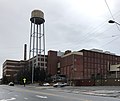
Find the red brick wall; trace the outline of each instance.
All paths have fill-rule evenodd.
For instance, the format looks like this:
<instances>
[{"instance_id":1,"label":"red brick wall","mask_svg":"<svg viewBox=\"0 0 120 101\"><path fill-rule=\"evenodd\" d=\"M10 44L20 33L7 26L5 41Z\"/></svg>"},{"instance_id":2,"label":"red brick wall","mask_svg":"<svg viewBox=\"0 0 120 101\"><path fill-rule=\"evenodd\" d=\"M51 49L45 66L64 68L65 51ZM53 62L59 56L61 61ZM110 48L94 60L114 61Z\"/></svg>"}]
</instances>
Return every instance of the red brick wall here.
<instances>
[{"instance_id":1,"label":"red brick wall","mask_svg":"<svg viewBox=\"0 0 120 101\"><path fill-rule=\"evenodd\" d=\"M83 79L85 80L86 79L92 80L102 78L107 78L107 74L109 69L109 65L112 64L120 64L120 56L109 54L108 54L97 52L92 51L88 50L83 50L79 52L83 52L83 55L80 55L74 54L74 57L73 54L70 54L62 57L61 60L61 74L68 75L66 76L70 79L78 80Z\"/></svg>"},{"instance_id":2,"label":"red brick wall","mask_svg":"<svg viewBox=\"0 0 120 101\"><path fill-rule=\"evenodd\" d=\"M83 57L80 55L71 54L71 55L66 56L61 58L61 74L63 74L67 76L69 78L67 79L79 78L83 78L83 72L82 74L83 70Z\"/></svg>"},{"instance_id":3,"label":"red brick wall","mask_svg":"<svg viewBox=\"0 0 120 101\"><path fill-rule=\"evenodd\" d=\"M81 79L83 78L83 56L81 55L75 55L74 58L74 62L75 68L74 73L75 71L74 75L75 74L74 76L77 80L78 78Z\"/></svg>"},{"instance_id":4,"label":"red brick wall","mask_svg":"<svg viewBox=\"0 0 120 101\"><path fill-rule=\"evenodd\" d=\"M98 78L99 75L101 77L104 78L107 76L107 73L109 69L109 65L112 64L119 64L120 62L120 57L115 55L102 53L98 52L91 51L87 50L83 50L83 59L84 67L83 65L84 69L83 71L84 79L91 79L91 76L94 75L96 79L97 78Z\"/></svg>"},{"instance_id":5,"label":"red brick wall","mask_svg":"<svg viewBox=\"0 0 120 101\"><path fill-rule=\"evenodd\" d=\"M47 63L48 67L47 70L48 68L48 74L55 75L57 72L57 66L58 60L57 51L48 51L48 65Z\"/></svg>"}]
</instances>

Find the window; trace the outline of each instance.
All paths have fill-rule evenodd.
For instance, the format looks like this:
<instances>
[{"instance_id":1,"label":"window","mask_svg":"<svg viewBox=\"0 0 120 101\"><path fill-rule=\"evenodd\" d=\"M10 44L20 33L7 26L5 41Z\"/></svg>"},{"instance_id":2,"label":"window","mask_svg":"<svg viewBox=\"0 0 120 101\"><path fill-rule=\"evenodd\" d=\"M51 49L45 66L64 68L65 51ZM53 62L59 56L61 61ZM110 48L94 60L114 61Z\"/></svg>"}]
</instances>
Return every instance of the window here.
<instances>
[{"instance_id":1,"label":"window","mask_svg":"<svg viewBox=\"0 0 120 101\"><path fill-rule=\"evenodd\" d=\"M101 64L103 64L103 60L101 58Z\"/></svg>"},{"instance_id":2,"label":"window","mask_svg":"<svg viewBox=\"0 0 120 101\"><path fill-rule=\"evenodd\" d=\"M84 61L87 62L87 57L84 57Z\"/></svg>"},{"instance_id":3,"label":"window","mask_svg":"<svg viewBox=\"0 0 120 101\"><path fill-rule=\"evenodd\" d=\"M41 63L41 66L44 66L44 63Z\"/></svg>"},{"instance_id":4,"label":"window","mask_svg":"<svg viewBox=\"0 0 120 101\"><path fill-rule=\"evenodd\" d=\"M44 61L44 58L41 58L41 61Z\"/></svg>"},{"instance_id":5,"label":"window","mask_svg":"<svg viewBox=\"0 0 120 101\"><path fill-rule=\"evenodd\" d=\"M91 58L88 58L88 62L91 62Z\"/></svg>"},{"instance_id":6,"label":"window","mask_svg":"<svg viewBox=\"0 0 120 101\"><path fill-rule=\"evenodd\" d=\"M87 51L85 51L84 54L84 56L87 56Z\"/></svg>"},{"instance_id":7,"label":"window","mask_svg":"<svg viewBox=\"0 0 120 101\"><path fill-rule=\"evenodd\" d=\"M84 68L87 68L87 63L84 63Z\"/></svg>"},{"instance_id":8,"label":"window","mask_svg":"<svg viewBox=\"0 0 120 101\"><path fill-rule=\"evenodd\" d=\"M101 58L103 58L103 54L101 54Z\"/></svg>"},{"instance_id":9,"label":"window","mask_svg":"<svg viewBox=\"0 0 120 101\"><path fill-rule=\"evenodd\" d=\"M34 64L36 61L36 59L34 59Z\"/></svg>"},{"instance_id":10,"label":"window","mask_svg":"<svg viewBox=\"0 0 120 101\"><path fill-rule=\"evenodd\" d=\"M88 56L91 57L91 52L88 52Z\"/></svg>"}]
</instances>

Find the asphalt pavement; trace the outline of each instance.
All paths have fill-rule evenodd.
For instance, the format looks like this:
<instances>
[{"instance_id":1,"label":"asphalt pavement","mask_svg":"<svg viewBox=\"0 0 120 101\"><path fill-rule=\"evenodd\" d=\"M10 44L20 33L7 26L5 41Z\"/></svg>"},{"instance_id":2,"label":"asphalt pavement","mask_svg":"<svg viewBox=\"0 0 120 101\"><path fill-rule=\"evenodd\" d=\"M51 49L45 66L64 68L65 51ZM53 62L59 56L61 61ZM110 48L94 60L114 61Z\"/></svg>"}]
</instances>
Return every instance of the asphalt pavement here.
<instances>
[{"instance_id":1,"label":"asphalt pavement","mask_svg":"<svg viewBox=\"0 0 120 101\"><path fill-rule=\"evenodd\" d=\"M61 87L55 88L52 86L40 86L36 84L32 85L28 85L27 87L34 87L40 89L48 89L57 90L58 91L59 90L61 92L71 93L78 94L83 94L87 95L98 96L109 97L120 98L120 86L78 86L80 87L76 86L71 86Z\"/></svg>"},{"instance_id":2,"label":"asphalt pavement","mask_svg":"<svg viewBox=\"0 0 120 101\"><path fill-rule=\"evenodd\" d=\"M55 88L52 86L40 86L35 84L33 85L26 85L24 88L24 85L16 85L12 87L7 85L1 85L0 88L0 101L27 101L25 100L34 101L97 101L120 101L120 99L119 95L117 96L108 96L109 94L113 94L113 95L117 93L117 94L120 92L116 92L120 90L119 86L115 87L107 87L103 86L95 87L97 86L91 87L77 87L69 86L60 88ZM105 96L103 97L104 94L108 95L105 98Z\"/></svg>"},{"instance_id":3,"label":"asphalt pavement","mask_svg":"<svg viewBox=\"0 0 120 101\"><path fill-rule=\"evenodd\" d=\"M78 87L69 86L69 87L62 88L60 89L66 92L80 94L85 94L89 95L98 96L111 97L120 98L120 86L90 86L82 87L84 86Z\"/></svg>"}]
</instances>

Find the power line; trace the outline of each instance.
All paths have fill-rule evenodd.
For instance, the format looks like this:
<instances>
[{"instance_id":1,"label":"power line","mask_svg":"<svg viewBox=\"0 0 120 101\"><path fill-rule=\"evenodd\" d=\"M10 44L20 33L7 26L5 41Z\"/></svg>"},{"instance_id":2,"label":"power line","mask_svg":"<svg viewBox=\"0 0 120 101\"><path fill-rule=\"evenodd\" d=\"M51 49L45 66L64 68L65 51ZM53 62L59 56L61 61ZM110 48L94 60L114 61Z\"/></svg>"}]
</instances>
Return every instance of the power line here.
<instances>
[{"instance_id":1,"label":"power line","mask_svg":"<svg viewBox=\"0 0 120 101\"><path fill-rule=\"evenodd\" d=\"M115 20L114 16L113 15L107 2L107 0L104 0L108 9L113 20ZM120 38L120 37L116 37L118 38L115 38L112 40L108 42L102 46L100 47L103 47L118 39ZM115 24L118 30L120 31L120 29L117 24Z\"/></svg>"},{"instance_id":2,"label":"power line","mask_svg":"<svg viewBox=\"0 0 120 101\"><path fill-rule=\"evenodd\" d=\"M120 38L120 36L118 37L117 37L114 39L110 41L102 46L101 47L101 48L105 46L114 41Z\"/></svg>"},{"instance_id":3,"label":"power line","mask_svg":"<svg viewBox=\"0 0 120 101\"><path fill-rule=\"evenodd\" d=\"M105 0L105 3L113 19L114 21L115 19L113 16L109 6L107 2L107 0Z\"/></svg>"},{"instance_id":4,"label":"power line","mask_svg":"<svg viewBox=\"0 0 120 101\"><path fill-rule=\"evenodd\" d=\"M115 20L114 16L113 15L107 2L107 0L105 0L105 3L108 9L113 20ZM120 32L120 29L116 23L116 26Z\"/></svg>"},{"instance_id":5,"label":"power line","mask_svg":"<svg viewBox=\"0 0 120 101\"><path fill-rule=\"evenodd\" d=\"M79 47L80 44L80 42L83 42L84 40L87 40L87 39L92 40L93 38L89 37L93 35L99 34L99 35L97 35L97 37L100 36L105 33L107 30L104 30L104 31L102 29L105 28L105 25L106 23L105 22L108 22L109 19L108 20L98 26L96 26L93 29L91 28L91 31L87 31L87 33L82 33L82 38L80 38L74 41L77 44L73 46L76 47L76 48ZM105 1L107 8L109 11L111 16L111 15L113 20L115 20L115 18L114 17L116 15L118 16L119 12L116 12L116 14L114 14L114 16L113 16L112 11L110 10L110 8L106 0ZM108 42L108 43L102 46L104 46L111 43L112 42L118 39L118 37ZM64 43L67 44L65 45L66 47L68 46L70 48L70 47L73 47L70 42ZM98 31L103 31L101 33L97 33ZM120 31L119 27L116 25L118 29ZM110 29L111 27L108 30ZM112 36L111 37L112 38ZM95 38L95 37L94 37Z\"/></svg>"}]
</instances>

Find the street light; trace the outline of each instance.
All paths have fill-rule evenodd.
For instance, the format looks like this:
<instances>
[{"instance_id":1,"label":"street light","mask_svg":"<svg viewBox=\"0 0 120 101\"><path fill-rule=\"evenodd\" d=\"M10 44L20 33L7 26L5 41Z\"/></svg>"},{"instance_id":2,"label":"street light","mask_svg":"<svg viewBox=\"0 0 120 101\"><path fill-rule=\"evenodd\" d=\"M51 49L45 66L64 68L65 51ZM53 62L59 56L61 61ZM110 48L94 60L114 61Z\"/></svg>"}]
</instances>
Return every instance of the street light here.
<instances>
[{"instance_id":1,"label":"street light","mask_svg":"<svg viewBox=\"0 0 120 101\"><path fill-rule=\"evenodd\" d=\"M113 20L109 20L108 23L115 23L120 26L120 23L117 22Z\"/></svg>"}]
</instances>

